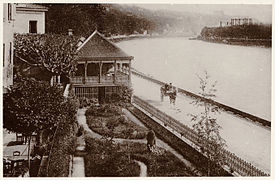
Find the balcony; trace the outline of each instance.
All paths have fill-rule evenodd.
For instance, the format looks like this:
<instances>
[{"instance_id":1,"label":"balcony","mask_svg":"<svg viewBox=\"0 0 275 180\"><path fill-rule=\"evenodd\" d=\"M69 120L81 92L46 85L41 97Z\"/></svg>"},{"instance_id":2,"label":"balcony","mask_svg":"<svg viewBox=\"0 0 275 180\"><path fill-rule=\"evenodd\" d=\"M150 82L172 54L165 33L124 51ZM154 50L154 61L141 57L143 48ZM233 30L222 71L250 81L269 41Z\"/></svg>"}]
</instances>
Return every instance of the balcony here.
<instances>
[{"instance_id":1,"label":"balcony","mask_svg":"<svg viewBox=\"0 0 275 180\"><path fill-rule=\"evenodd\" d=\"M101 78L98 77L100 76L87 76L86 78L82 76L78 76L72 77L71 76L70 81L73 85L90 86L105 86L122 85L128 85L130 81L128 75L124 75L120 74L115 76L113 75L106 76L108 75L101 76Z\"/></svg>"}]
</instances>

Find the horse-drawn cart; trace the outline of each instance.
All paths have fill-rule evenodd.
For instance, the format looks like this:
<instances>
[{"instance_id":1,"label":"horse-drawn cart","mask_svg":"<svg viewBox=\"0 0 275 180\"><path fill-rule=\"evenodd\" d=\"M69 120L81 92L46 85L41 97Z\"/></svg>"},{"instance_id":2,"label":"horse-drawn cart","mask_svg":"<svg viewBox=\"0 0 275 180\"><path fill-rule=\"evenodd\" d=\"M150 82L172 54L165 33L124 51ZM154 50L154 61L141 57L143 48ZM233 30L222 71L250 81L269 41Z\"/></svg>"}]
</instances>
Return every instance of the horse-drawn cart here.
<instances>
[{"instance_id":1,"label":"horse-drawn cart","mask_svg":"<svg viewBox=\"0 0 275 180\"><path fill-rule=\"evenodd\" d=\"M170 102L170 104L175 104L176 96L177 96L177 92L176 87L174 87L170 85L165 84L163 87L162 85L160 89L161 99L162 103L163 101L165 96L169 96Z\"/></svg>"}]
</instances>

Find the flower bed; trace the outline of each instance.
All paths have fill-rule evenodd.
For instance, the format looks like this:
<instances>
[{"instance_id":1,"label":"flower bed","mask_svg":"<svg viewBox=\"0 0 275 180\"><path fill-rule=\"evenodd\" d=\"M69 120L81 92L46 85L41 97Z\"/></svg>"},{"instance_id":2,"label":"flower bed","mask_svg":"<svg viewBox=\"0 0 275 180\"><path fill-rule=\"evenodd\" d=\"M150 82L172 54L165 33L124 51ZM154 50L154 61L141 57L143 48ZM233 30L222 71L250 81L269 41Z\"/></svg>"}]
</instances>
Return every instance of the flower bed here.
<instances>
[{"instance_id":1,"label":"flower bed","mask_svg":"<svg viewBox=\"0 0 275 180\"><path fill-rule=\"evenodd\" d=\"M89 108L86 112L87 123L90 128L94 131L104 136L111 136L116 138L133 139L142 139L146 137L147 132L146 128L140 126L136 124L130 120L123 114L122 109L121 107L113 104L107 104L97 107L93 107Z\"/></svg>"},{"instance_id":2,"label":"flower bed","mask_svg":"<svg viewBox=\"0 0 275 180\"><path fill-rule=\"evenodd\" d=\"M140 171L138 164L131 159L129 160L125 152L121 150L119 144L114 144L107 139L103 140L98 140L91 138L86 138L86 149L87 153L85 157L85 176L88 177L130 177L139 176Z\"/></svg>"},{"instance_id":3,"label":"flower bed","mask_svg":"<svg viewBox=\"0 0 275 180\"><path fill-rule=\"evenodd\" d=\"M96 140L92 138L86 138L86 148L87 154L85 157L85 173L87 177L99 176L104 177L125 177L138 176L140 172L140 167L133 161L136 160L144 162L147 166L147 176L194 176L194 173L187 168L184 163L179 160L179 159L169 152L161 148L157 148L157 152L153 153L149 153L145 143L129 142L125 142L121 144L114 144L107 140Z\"/></svg>"}]
</instances>

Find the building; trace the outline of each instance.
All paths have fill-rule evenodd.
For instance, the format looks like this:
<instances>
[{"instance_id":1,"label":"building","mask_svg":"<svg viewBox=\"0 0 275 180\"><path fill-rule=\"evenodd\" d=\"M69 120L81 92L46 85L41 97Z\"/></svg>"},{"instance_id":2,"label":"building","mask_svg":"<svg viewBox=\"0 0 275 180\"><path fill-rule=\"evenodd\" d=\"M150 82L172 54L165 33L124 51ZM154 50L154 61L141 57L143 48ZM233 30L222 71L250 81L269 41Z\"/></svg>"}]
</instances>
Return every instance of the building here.
<instances>
[{"instance_id":1,"label":"building","mask_svg":"<svg viewBox=\"0 0 275 180\"><path fill-rule=\"evenodd\" d=\"M16 12L15 31L17 33L37 33L41 34L45 33L45 12L49 11L48 10L46 7L39 5L28 3L18 3L16 6Z\"/></svg>"},{"instance_id":2,"label":"building","mask_svg":"<svg viewBox=\"0 0 275 180\"><path fill-rule=\"evenodd\" d=\"M3 92L6 93L10 87L11 86L13 85L13 36L14 32L15 14L15 4L11 3L4 3L3 6Z\"/></svg>"},{"instance_id":3,"label":"building","mask_svg":"<svg viewBox=\"0 0 275 180\"><path fill-rule=\"evenodd\" d=\"M124 52L121 49L101 35L99 32L95 31L92 35L85 40L77 49L77 57L75 61L77 62L77 71L74 76L70 78L70 83L72 84L72 88L74 92L77 97L96 98L100 102L106 98L110 98L110 96L118 91L121 85L127 86L131 86L131 61L133 57L128 55Z\"/></svg>"}]
</instances>

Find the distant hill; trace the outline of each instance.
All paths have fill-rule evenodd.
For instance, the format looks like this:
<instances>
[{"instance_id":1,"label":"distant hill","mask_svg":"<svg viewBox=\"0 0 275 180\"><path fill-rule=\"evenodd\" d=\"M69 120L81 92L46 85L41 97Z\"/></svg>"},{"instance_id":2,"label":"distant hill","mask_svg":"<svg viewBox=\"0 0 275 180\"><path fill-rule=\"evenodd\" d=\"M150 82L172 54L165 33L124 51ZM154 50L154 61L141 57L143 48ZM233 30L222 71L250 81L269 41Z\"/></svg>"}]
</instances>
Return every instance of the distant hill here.
<instances>
[{"instance_id":1,"label":"distant hill","mask_svg":"<svg viewBox=\"0 0 275 180\"><path fill-rule=\"evenodd\" d=\"M96 29L98 30L106 36L127 34L142 33L146 31L149 33L170 34L178 34L191 36L198 35L203 27L208 26L213 26L218 25L218 22L231 18L222 14L207 15L198 13L182 12L178 12L162 10L154 11L131 5L113 4L42 4L50 9L46 14L46 32L51 33L66 34L68 29L74 29L74 34L87 37L89 35Z\"/></svg>"}]
</instances>

